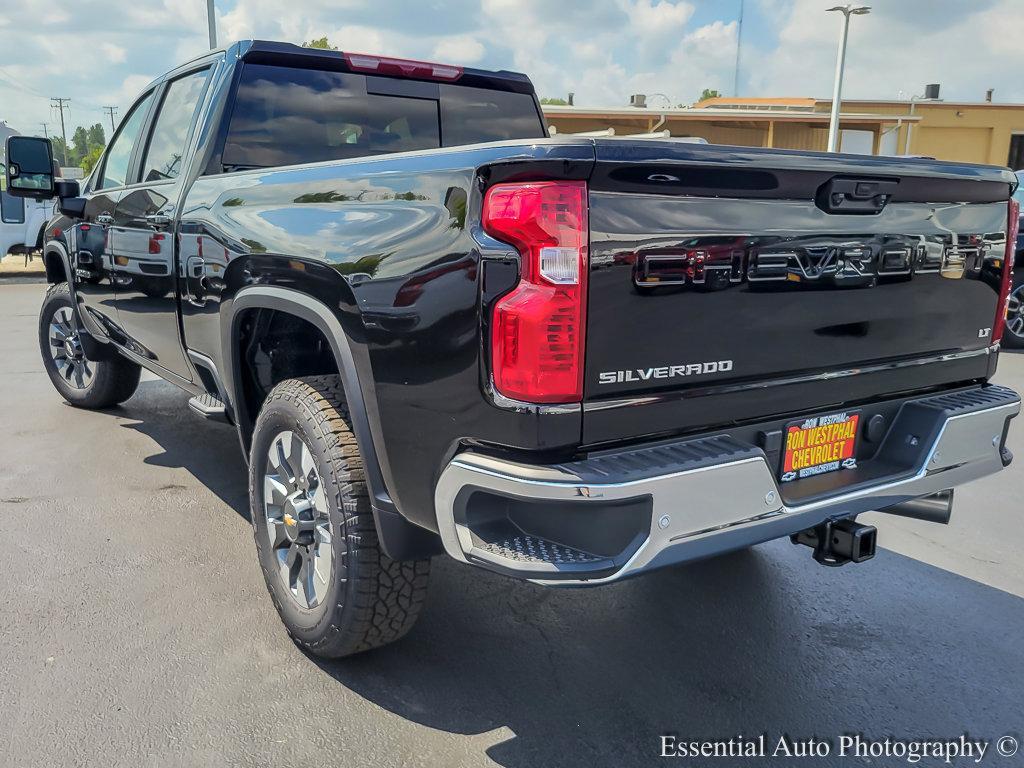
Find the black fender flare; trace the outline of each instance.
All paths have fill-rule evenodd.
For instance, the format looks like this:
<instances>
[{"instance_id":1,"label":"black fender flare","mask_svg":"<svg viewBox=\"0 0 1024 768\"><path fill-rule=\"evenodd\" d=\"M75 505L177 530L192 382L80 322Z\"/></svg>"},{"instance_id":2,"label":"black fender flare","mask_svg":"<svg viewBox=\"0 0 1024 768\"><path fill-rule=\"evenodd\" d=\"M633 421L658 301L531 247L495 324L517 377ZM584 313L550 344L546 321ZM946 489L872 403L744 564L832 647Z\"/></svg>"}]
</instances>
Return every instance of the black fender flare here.
<instances>
[{"instance_id":1,"label":"black fender flare","mask_svg":"<svg viewBox=\"0 0 1024 768\"><path fill-rule=\"evenodd\" d=\"M49 265L51 256L54 256L62 262L65 275L67 281L73 298L75 294L75 286L74 275L68 252L62 243L56 240L52 240L44 244L43 251L43 262L46 269L47 282L52 283L56 283L60 282L51 272Z\"/></svg>"},{"instance_id":2,"label":"black fender flare","mask_svg":"<svg viewBox=\"0 0 1024 768\"><path fill-rule=\"evenodd\" d=\"M253 309L270 309L295 315L317 327L330 344L340 374L354 433L363 458L378 537L386 554L396 560L418 559L441 552L440 539L436 534L410 522L400 513L388 489L368 414L366 401L358 376L350 341L338 318L326 304L303 292L277 286L258 285L242 288L232 300L228 321L222 324L222 358L225 369L223 379L225 388L231 398L242 445L247 457L255 414L248 414L237 373L241 366L240 351L236 343L243 311Z\"/></svg>"}]
</instances>

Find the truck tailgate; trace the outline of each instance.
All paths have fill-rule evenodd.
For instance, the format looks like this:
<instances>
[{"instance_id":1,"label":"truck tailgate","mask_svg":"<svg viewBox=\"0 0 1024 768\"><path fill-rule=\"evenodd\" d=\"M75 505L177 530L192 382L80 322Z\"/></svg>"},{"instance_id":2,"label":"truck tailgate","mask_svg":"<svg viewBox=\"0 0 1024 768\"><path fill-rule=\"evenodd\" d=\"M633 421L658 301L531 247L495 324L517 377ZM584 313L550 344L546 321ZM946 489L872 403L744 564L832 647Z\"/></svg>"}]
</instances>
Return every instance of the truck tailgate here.
<instances>
[{"instance_id":1,"label":"truck tailgate","mask_svg":"<svg viewBox=\"0 0 1024 768\"><path fill-rule=\"evenodd\" d=\"M900 158L875 158L649 142L596 141L596 166L590 182L590 263L585 386L584 443L592 444L711 426L773 414L810 412L833 405L982 378L990 373L989 347L998 302L1012 174L996 168Z\"/></svg>"}]
</instances>

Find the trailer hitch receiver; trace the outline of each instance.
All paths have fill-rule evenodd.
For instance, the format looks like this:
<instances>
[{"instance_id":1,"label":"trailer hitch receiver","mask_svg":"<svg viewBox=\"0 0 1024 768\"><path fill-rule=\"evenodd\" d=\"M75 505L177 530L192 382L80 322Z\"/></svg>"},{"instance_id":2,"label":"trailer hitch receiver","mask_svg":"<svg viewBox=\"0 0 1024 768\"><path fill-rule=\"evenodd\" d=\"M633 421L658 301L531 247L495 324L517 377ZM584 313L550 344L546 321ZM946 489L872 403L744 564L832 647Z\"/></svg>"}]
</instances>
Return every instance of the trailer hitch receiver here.
<instances>
[{"instance_id":1,"label":"trailer hitch receiver","mask_svg":"<svg viewBox=\"0 0 1024 768\"><path fill-rule=\"evenodd\" d=\"M877 531L874 526L863 525L851 519L829 520L791 536L792 543L805 545L814 549L813 558L820 564L833 567L841 566L849 562L859 563L871 559L875 554Z\"/></svg>"}]
</instances>

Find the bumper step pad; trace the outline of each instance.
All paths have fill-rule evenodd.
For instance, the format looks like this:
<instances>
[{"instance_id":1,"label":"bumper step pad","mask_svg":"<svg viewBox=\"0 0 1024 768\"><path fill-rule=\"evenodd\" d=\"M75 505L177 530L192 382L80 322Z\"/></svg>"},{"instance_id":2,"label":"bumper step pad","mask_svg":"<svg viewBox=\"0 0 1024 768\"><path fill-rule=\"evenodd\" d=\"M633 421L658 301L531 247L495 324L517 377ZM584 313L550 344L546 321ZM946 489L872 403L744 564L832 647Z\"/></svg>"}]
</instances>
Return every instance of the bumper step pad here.
<instances>
[{"instance_id":1,"label":"bumper step pad","mask_svg":"<svg viewBox=\"0 0 1024 768\"><path fill-rule=\"evenodd\" d=\"M578 549L553 542L532 535L520 534L501 541L481 544L480 549L494 556L522 563L563 565L570 564L592 564L604 559Z\"/></svg>"}]
</instances>

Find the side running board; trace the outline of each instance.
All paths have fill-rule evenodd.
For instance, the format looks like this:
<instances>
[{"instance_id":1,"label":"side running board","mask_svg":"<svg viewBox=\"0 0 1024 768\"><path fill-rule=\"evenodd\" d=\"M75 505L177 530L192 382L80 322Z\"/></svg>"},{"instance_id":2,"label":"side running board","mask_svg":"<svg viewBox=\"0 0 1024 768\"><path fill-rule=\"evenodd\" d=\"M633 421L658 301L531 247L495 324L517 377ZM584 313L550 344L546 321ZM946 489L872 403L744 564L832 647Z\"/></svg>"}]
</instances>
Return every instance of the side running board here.
<instances>
[{"instance_id":1,"label":"side running board","mask_svg":"<svg viewBox=\"0 0 1024 768\"><path fill-rule=\"evenodd\" d=\"M228 424L232 423L226 412L226 406L224 402L214 395L205 392L204 394L192 397L188 402L190 409L202 417L213 421L217 421Z\"/></svg>"}]
</instances>

